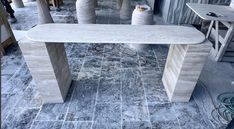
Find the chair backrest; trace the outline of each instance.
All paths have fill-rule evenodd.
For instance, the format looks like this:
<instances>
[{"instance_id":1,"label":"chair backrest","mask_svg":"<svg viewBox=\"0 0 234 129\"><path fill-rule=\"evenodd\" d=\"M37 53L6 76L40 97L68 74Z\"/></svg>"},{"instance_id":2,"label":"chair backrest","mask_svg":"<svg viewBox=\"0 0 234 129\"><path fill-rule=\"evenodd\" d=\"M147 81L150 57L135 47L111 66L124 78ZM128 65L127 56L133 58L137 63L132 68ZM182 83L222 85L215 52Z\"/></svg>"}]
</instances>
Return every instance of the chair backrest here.
<instances>
[{"instance_id":1,"label":"chair backrest","mask_svg":"<svg viewBox=\"0 0 234 129\"><path fill-rule=\"evenodd\" d=\"M230 7L234 8L234 0L231 0Z\"/></svg>"}]
</instances>

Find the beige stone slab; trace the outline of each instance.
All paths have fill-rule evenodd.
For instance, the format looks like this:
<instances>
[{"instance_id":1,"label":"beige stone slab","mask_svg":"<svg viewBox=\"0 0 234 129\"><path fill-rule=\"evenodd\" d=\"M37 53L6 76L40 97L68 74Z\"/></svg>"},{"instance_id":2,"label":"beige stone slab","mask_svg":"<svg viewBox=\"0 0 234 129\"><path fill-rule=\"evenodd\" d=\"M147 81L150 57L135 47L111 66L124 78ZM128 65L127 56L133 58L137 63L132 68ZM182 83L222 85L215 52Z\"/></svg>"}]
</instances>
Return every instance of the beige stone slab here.
<instances>
[{"instance_id":1,"label":"beige stone slab","mask_svg":"<svg viewBox=\"0 0 234 129\"><path fill-rule=\"evenodd\" d=\"M194 45L171 45L170 47L168 56L165 67L162 80L168 96L170 101L175 102L188 102L190 99L192 93L199 77L203 67L205 63L209 53L212 47L211 42L207 41L202 44Z\"/></svg>"},{"instance_id":2,"label":"beige stone slab","mask_svg":"<svg viewBox=\"0 0 234 129\"><path fill-rule=\"evenodd\" d=\"M32 41L26 39L22 39L19 43L21 50L26 62L31 74L37 85L40 93L42 97L44 103L60 103L64 102L72 80L66 56L65 49L63 44L49 43L49 44L41 42L36 43Z\"/></svg>"},{"instance_id":3,"label":"beige stone slab","mask_svg":"<svg viewBox=\"0 0 234 129\"><path fill-rule=\"evenodd\" d=\"M143 44L197 44L201 43L205 40L205 36L200 32L196 29L192 27L181 26L169 25L140 25L136 26L130 25L116 25L94 24L81 24L83 25L75 24L44 24L42 25L38 25L28 31L26 37L32 41L41 42L48 42L65 43L63 42L70 43L120 43Z\"/></svg>"}]
</instances>

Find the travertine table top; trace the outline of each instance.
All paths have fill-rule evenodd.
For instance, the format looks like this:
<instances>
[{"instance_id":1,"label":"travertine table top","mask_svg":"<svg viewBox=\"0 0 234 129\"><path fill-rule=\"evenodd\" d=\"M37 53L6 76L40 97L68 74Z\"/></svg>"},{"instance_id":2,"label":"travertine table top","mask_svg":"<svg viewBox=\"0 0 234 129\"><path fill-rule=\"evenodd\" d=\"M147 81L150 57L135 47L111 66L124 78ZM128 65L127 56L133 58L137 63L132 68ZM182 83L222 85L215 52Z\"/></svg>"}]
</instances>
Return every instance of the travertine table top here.
<instances>
[{"instance_id":1,"label":"travertine table top","mask_svg":"<svg viewBox=\"0 0 234 129\"><path fill-rule=\"evenodd\" d=\"M130 25L116 25L94 24L81 24L83 25L75 24L57 24L48 24L38 25L28 31L26 37L30 40L38 42L45 42L68 43L115 43L150 44L196 44L201 43L205 40L205 36L195 28L182 26L168 25L142 25L138 26Z\"/></svg>"},{"instance_id":2,"label":"travertine table top","mask_svg":"<svg viewBox=\"0 0 234 129\"><path fill-rule=\"evenodd\" d=\"M198 16L205 20L210 20L223 21L234 22L234 8L233 8L229 6L220 5L204 4L187 3L187 6L193 10ZM209 13L210 12L213 12L217 14L217 15L221 15L218 17L212 17L205 14Z\"/></svg>"}]
</instances>

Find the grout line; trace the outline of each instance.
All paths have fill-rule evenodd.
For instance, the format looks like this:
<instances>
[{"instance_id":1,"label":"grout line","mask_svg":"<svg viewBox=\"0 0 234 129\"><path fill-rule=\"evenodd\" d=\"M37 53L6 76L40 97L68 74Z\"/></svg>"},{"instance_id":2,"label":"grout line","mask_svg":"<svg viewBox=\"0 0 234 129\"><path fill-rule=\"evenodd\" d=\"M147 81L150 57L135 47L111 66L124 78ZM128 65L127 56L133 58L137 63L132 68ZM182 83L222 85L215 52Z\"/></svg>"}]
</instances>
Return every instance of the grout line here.
<instances>
[{"instance_id":1,"label":"grout line","mask_svg":"<svg viewBox=\"0 0 234 129\"><path fill-rule=\"evenodd\" d=\"M175 116L179 125L180 129L182 129L181 124L177 116L178 115L173 114L171 114ZM175 103L172 103L172 106L175 106ZM173 108L172 112L174 113L175 111Z\"/></svg>"},{"instance_id":2,"label":"grout line","mask_svg":"<svg viewBox=\"0 0 234 129\"><path fill-rule=\"evenodd\" d=\"M121 105L120 103L121 111L121 129L123 128L123 96L122 98L123 92L122 93L123 87L123 81L121 79L121 86L120 93ZM121 69L121 68L120 67L120 69Z\"/></svg>"},{"instance_id":3,"label":"grout line","mask_svg":"<svg viewBox=\"0 0 234 129\"><path fill-rule=\"evenodd\" d=\"M74 92L77 90L75 89L79 87L77 86L73 86L74 88L72 92L71 96L67 105L68 106L66 111L62 125L62 128L66 120L68 113L68 112L70 108L69 108L73 98L74 94ZM70 86L70 88L71 88L71 87ZM64 102L64 104L65 104L65 103Z\"/></svg>"},{"instance_id":4,"label":"grout line","mask_svg":"<svg viewBox=\"0 0 234 129\"><path fill-rule=\"evenodd\" d=\"M104 57L104 55L102 55L102 58L100 70L100 76L99 76L97 90L95 100L94 108L92 118L92 122L91 129L92 129L94 124L94 120L96 109L98 97L98 93L100 84L101 76L102 69L102 65Z\"/></svg>"},{"instance_id":5,"label":"grout line","mask_svg":"<svg viewBox=\"0 0 234 129\"><path fill-rule=\"evenodd\" d=\"M42 104L37 114L32 123L30 127L30 129L32 129L32 127L36 120L39 115L40 111L41 113L42 107L43 104Z\"/></svg>"},{"instance_id":6,"label":"grout line","mask_svg":"<svg viewBox=\"0 0 234 129\"><path fill-rule=\"evenodd\" d=\"M143 74L141 64L140 66L140 62L138 62L139 64L140 69L139 69L141 73L141 77L142 85L144 93L144 99L145 97L147 111L148 117L149 123L150 121L151 129L152 129L152 124L150 120L150 118L149 107L147 98L146 93L145 84L142 78ZM137 54L138 58L139 61L140 59L140 58L139 54ZM145 106L145 105L144 104L144 106Z\"/></svg>"},{"instance_id":7,"label":"grout line","mask_svg":"<svg viewBox=\"0 0 234 129\"><path fill-rule=\"evenodd\" d=\"M162 73L162 69L160 68L158 58L154 49L153 48L153 52L156 59L156 61L158 65L157 65L160 73Z\"/></svg>"}]
</instances>

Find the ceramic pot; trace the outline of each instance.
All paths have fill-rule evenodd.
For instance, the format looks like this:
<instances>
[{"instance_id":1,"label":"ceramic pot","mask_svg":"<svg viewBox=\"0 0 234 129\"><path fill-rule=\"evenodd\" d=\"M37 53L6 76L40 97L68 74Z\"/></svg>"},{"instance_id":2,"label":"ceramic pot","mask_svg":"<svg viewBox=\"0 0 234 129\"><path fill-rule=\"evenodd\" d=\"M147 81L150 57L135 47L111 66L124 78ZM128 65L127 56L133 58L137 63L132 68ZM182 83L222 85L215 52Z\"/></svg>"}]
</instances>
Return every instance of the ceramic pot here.
<instances>
[{"instance_id":1,"label":"ceramic pot","mask_svg":"<svg viewBox=\"0 0 234 129\"><path fill-rule=\"evenodd\" d=\"M131 1L129 0L122 0L122 3L120 11L120 19L127 20L131 18L131 13L132 15L131 8Z\"/></svg>"},{"instance_id":2,"label":"ceramic pot","mask_svg":"<svg viewBox=\"0 0 234 129\"><path fill-rule=\"evenodd\" d=\"M76 3L77 17L79 25L80 24L95 24L96 22L96 18L95 9L94 2L95 4L94 0L77 0Z\"/></svg>"}]
</instances>

